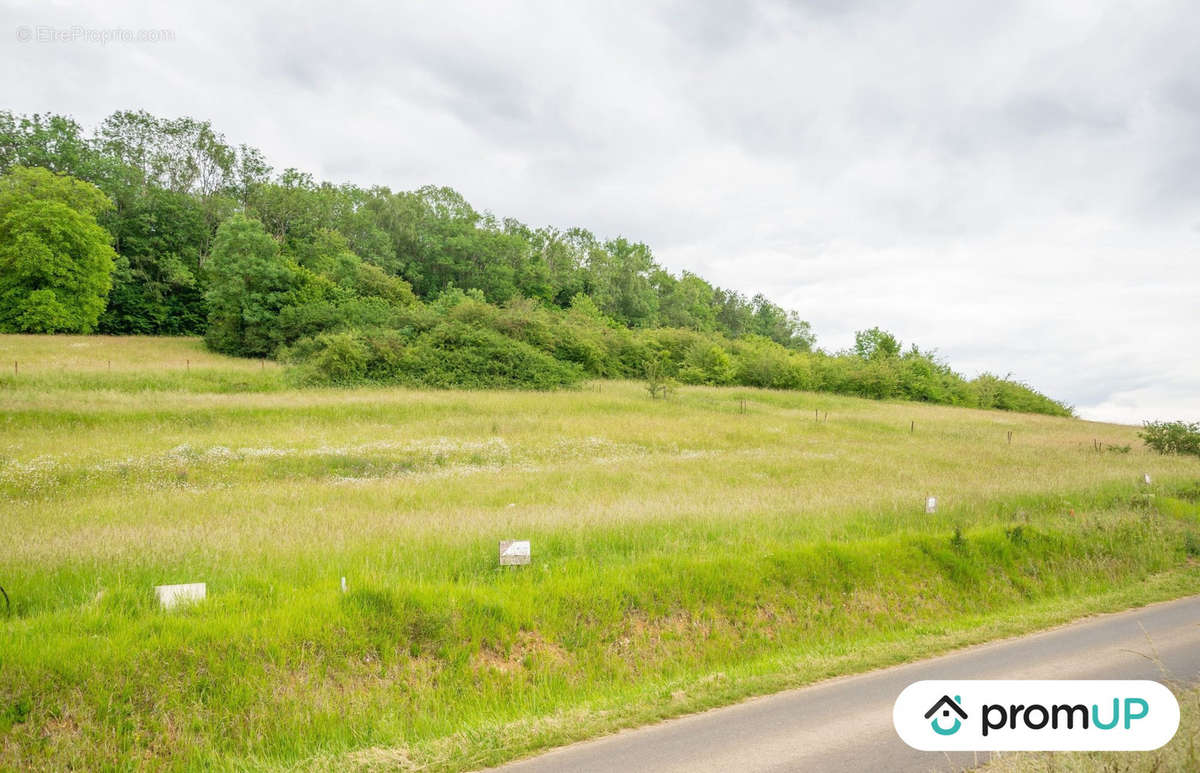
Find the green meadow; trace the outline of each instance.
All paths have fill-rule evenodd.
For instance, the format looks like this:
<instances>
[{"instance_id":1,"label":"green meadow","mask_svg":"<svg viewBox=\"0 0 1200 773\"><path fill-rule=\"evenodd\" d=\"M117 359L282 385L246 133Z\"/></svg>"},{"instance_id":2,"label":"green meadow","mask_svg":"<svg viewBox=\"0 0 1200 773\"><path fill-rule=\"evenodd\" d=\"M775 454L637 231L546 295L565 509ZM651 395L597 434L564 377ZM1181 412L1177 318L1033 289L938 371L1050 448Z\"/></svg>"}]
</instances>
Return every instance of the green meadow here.
<instances>
[{"instance_id":1,"label":"green meadow","mask_svg":"<svg viewBox=\"0 0 1200 773\"><path fill-rule=\"evenodd\" d=\"M1144 449L1135 428L1044 416L745 388L682 387L668 400L652 400L641 383L605 380L558 392L295 388L276 363L214 356L196 339L0 336L0 582L12 601L0 614L0 767L41 769L471 769L588 736L1104 611L1195 593L1200 586L1200 459L1160 456ZM158 608L153 585L207 582L207 600L172 612ZM531 565L498 567L500 539L531 539Z\"/></svg>"}]
</instances>

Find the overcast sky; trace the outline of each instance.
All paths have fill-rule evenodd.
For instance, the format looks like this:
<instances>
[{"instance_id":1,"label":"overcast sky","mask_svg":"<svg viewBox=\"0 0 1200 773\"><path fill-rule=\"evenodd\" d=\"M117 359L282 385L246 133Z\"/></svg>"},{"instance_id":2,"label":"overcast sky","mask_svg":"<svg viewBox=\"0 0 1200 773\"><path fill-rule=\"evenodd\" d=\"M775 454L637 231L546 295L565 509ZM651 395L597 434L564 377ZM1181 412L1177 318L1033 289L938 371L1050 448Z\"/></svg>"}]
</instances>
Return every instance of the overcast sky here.
<instances>
[{"instance_id":1,"label":"overcast sky","mask_svg":"<svg viewBox=\"0 0 1200 773\"><path fill-rule=\"evenodd\" d=\"M158 115L206 118L231 141L259 146L278 170L292 165L332 181L410 189L429 183L455 187L477 207L537 225L574 226L648 242L662 264L747 293L762 292L810 320L824 349L847 348L855 330L876 325L941 354L969 377L984 369L1015 377L1076 406L1084 418L1136 423L1151 418L1200 418L1200 14L1190 2L1031 3L816 0L785 2L390 2L374 8L345 0L321 9L292 1L250 10L242 4L114 1L92 4L1 0L0 82L4 109L71 114L89 129L115 109L145 109ZM168 30L173 40L105 42L96 38L111 28ZM69 39L47 40L46 28Z\"/></svg>"}]
</instances>

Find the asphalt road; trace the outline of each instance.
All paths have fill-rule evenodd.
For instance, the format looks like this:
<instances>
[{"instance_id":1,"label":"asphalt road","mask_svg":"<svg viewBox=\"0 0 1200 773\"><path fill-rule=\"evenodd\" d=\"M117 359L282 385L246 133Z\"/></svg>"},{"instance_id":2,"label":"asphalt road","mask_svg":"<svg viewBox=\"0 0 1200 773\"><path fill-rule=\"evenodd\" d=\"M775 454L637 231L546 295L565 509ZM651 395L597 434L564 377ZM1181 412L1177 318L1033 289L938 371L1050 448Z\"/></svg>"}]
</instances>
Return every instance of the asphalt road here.
<instances>
[{"instance_id":1,"label":"asphalt road","mask_svg":"<svg viewBox=\"0 0 1200 773\"><path fill-rule=\"evenodd\" d=\"M958 771L986 761L986 754L920 752L905 745L892 729L891 712L896 697L909 683L926 679L1148 679L1194 683L1200 680L1200 595L1114 614L1098 616L1047 631L972 647L928 660L834 680L557 749L501 768L512 773L650 771L740 773L744 771L877 771Z\"/></svg>"}]
</instances>

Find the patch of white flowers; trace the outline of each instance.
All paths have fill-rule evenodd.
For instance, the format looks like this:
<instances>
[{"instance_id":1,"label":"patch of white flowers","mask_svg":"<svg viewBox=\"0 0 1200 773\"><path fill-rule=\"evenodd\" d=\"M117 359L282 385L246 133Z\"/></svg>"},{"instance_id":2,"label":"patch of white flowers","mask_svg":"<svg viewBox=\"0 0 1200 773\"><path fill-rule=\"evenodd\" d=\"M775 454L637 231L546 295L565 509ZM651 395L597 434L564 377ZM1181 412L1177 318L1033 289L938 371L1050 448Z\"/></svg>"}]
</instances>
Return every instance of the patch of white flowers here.
<instances>
[{"instance_id":1,"label":"patch of white flowers","mask_svg":"<svg viewBox=\"0 0 1200 773\"><path fill-rule=\"evenodd\" d=\"M89 464L73 464L46 455L26 461L0 458L0 484L11 493L35 494L64 484L101 482L105 479L137 479L179 487L188 485L189 471L200 469L215 470L246 461L261 461L269 466L272 460L288 458L336 458L361 459L372 469L366 476L330 475L330 479L339 483L352 483L391 477L466 475L502 469L537 471L546 463L590 461L601 465L649 453L647 448L634 444L613 442L597 435L584 438L560 438L541 444L513 447L501 436L478 440L441 437L407 441L387 440L351 445L323 445L313 448L245 447L233 448L222 445L199 447L184 442L164 452L138 457L109 459Z\"/></svg>"}]
</instances>

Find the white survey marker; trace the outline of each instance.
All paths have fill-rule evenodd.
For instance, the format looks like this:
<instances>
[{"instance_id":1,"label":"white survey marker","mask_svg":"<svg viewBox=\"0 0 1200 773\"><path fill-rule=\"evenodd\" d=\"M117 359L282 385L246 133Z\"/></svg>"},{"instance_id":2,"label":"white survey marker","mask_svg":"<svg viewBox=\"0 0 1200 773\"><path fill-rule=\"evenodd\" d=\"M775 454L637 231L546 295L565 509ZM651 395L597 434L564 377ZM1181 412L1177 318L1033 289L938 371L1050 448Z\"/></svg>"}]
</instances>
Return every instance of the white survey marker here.
<instances>
[{"instance_id":1,"label":"white survey marker","mask_svg":"<svg viewBox=\"0 0 1200 773\"><path fill-rule=\"evenodd\" d=\"M530 541L525 540L521 541L500 541L499 546L499 563L501 566L512 565L524 565L530 563L531 551Z\"/></svg>"},{"instance_id":2,"label":"white survey marker","mask_svg":"<svg viewBox=\"0 0 1200 773\"><path fill-rule=\"evenodd\" d=\"M936 512L937 504L937 498L932 496L927 498L926 502L925 509L926 514L932 514Z\"/></svg>"},{"instance_id":3,"label":"white survey marker","mask_svg":"<svg viewBox=\"0 0 1200 773\"><path fill-rule=\"evenodd\" d=\"M155 592L161 605L165 609L171 609L181 604L197 602L206 599L206 583L190 583L188 584L180 584L155 586Z\"/></svg>"}]
</instances>

